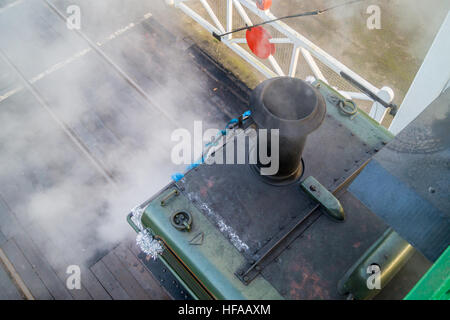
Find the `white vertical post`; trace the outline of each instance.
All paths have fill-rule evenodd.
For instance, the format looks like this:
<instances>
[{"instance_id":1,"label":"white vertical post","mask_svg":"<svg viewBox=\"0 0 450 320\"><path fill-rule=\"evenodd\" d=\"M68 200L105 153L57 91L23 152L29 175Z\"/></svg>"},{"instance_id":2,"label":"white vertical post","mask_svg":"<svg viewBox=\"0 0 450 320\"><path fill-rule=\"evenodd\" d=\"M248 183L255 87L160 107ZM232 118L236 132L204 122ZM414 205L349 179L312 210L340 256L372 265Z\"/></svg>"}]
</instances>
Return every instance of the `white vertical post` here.
<instances>
[{"instance_id":1,"label":"white vertical post","mask_svg":"<svg viewBox=\"0 0 450 320\"><path fill-rule=\"evenodd\" d=\"M283 76L285 75L280 66L276 60L271 54L268 58L268 60L276 72L279 76Z\"/></svg>"},{"instance_id":2,"label":"white vertical post","mask_svg":"<svg viewBox=\"0 0 450 320\"><path fill-rule=\"evenodd\" d=\"M328 82L319 68L313 58L309 51L303 48L301 48L301 52L306 61L310 67L313 73L316 78L321 80L325 82L325 83L329 83Z\"/></svg>"},{"instance_id":3,"label":"white vertical post","mask_svg":"<svg viewBox=\"0 0 450 320\"><path fill-rule=\"evenodd\" d=\"M227 21L226 22L226 30L227 32L231 32L233 27L233 0L227 0L226 17ZM232 38L232 34L230 34L226 36L226 39L230 40Z\"/></svg>"},{"instance_id":4,"label":"white vertical post","mask_svg":"<svg viewBox=\"0 0 450 320\"><path fill-rule=\"evenodd\" d=\"M446 17L430 48L397 113L389 129L392 133L397 134L413 120L434 100L442 93L449 84L450 76L450 11Z\"/></svg>"},{"instance_id":5,"label":"white vertical post","mask_svg":"<svg viewBox=\"0 0 450 320\"><path fill-rule=\"evenodd\" d=\"M252 26L253 24L239 1L240 0L233 0L235 6L238 12L247 25L248 26Z\"/></svg>"},{"instance_id":6,"label":"white vertical post","mask_svg":"<svg viewBox=\"0 0 450 320\"><path fill-rule=\"evenodd\" d=\"M387 113L388 109L386 108L378 102L374 102L369 113L370 118L371 117L379 123L381 123ZM392 102L392 101L394 97L394 93L392 89L388 87L383 87L378 91L377 95L385 101L389 103Z\"/></svg>"},{"instance_id":7,"label":"white vertical post","mask_svg":"<svg viewBox=\"0 0 450 320\"><path fill-rule=\"evenodd\" d=\"M288 75L291 77L295 77L297 67L300 48L294 44L293 49L291 55L291 59L290 64L289 71Z\"/></svg>"},{"instance_id":8,"label":"white vertical post","mask_svg":"<svg viewBox=\"0 0 450 320\"><path fill-rule=\"evenodd\" d=\"M206 0L200 0L201 3L213 21L219 30L223 33L225 33L225 29L223 27L221 23L210 6Z\"/></svg>"}]
</instances>

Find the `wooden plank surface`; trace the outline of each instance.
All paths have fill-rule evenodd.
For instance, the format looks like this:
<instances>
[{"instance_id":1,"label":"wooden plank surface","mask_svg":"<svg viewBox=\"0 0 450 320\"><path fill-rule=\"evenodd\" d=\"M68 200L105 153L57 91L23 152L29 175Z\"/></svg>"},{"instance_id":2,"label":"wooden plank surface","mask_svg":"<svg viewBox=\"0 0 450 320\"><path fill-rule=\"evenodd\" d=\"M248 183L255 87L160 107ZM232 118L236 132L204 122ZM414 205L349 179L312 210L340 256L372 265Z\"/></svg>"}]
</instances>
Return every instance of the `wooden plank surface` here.
<instances>
[{"instance_id":1,"label":"wooden plank surface","mask_svg":"<svg viewBox=\"0 0 450 320\"><path fill-rule=\"evenodd\" d=\"M73 299L72 295L71 295L66 287L64 282L59 279L55 272L48 262L44 258L41 252L37 248L30 240L26 234L15 235L14 239L16 243L23 253L31 265L53 297L55 299L65 300L69 300Z\"/></svg>"},{"instance_id":2,"label":"wooden plank surface","mask_svg":"<svg viewBox=\"0 0 450 320\"><path fill-rule=\"evenodd\" d=\"M9 275L6 271L1 263L0 264L0 300L21 300L22 298L21 294L20 294Z\"/></svg>"},{"instance_id":3,"label":"wooden plank surface","mask_svg":"<svg viewBox=\"0 0 450 320\"><path fill-rule=\"evenodd\" d=\"M40 248L45 248L44 253L48 260L53 260L51 254L56 254L59 256L57 266L55 263L51 263L54 267L58 276L64 284L67 278L66 267L74 263L69 263L69 262L63 248L58 247L55 243L45 236L42 228L38 224L34 224L29 226L27 230L33 239ZM81 289L73 290L69 290L74 299L79 300L91 300L89 299L107 300L111 299L111 297L93 274L89 268L80 265L81 271Z\"/></svg>"},{"instance_id":4,"label":"wooden plank surface","mask_svg":"<svg viewBox=\"0 0 450 320\"><path fill-rule=\"evenodd\" d=\"M35 299L48 300L54 299L36 272L33 266L31 265L13 239L10 239L4 244L2 248L5 253L17 272L20 276L27 287Z\"/></svg>"},{"instance_id":5,"label":"wooden plank surface","mask_svg":"<svg viewBox=\"0 0 450 320\"><path fill-rule=\"evenodd\" d=\"M78 187L93 181L99 176L70 139L58 138L66 134L27 89L1 102L0 122L6 121L13 126L0 126L0 136L13 142L18 141L23 150L19 152L14 146L1 154L7 159L0 176L1 180L9 182L0 185L0 244L27 286L37 299L168 299L167 294L125 243L108 253L111 246L89 242L85 247L77 246L78 251L69 249L79 239L96 241L98 211L85 211L80 200L57 221L44 221L44 213L27 211L27 205L32 196L44 194L57 186L66 176L71 176L70 183ZM230 116L236 116L243 107L242 94L233 92L224 72L204 59L195 58L191 51L177 48L175 37L162 27L153 19L125 33L102 47L154 101L148 101L125 81L97 53L92 52L32 84L52 110L68 124L77 137L109 171L121 171L125 165L122 158L111 160L110 153L126 145L143 151L153 146L160 144L169 151L170 144L161 142L163 129L175 126L154 107L159 106L181 121L190 111L199 119L213 123L225 124ZM0 18L0 23L12 28L0 30L0 34L6 37L5 53L25 77L30 78L69 57L76 51L87 48L87 43L72 32L40 2L26 3ZM71 118L72 113L64 109L67 103L56 89L64 82L64 89L78 97L77 108L84 111L82 118ZM68 290L65 283L67 266L80 263L82 288L78 290ZM87 26L88 37L98 37L111 33L121 26L115 20L110 30L106 27L99 34ZM58 54L48 56L46 43L50 39L57 43ZM29 25L19 22L28 9L36 13ZM27 155L41 155L56 148L55 157L49 153L46 164L36 160L41 158ZM127 24L147 11L137 11L134 17L122 17ZM82 223L75 228L70 222L76 221L79 212L83 213ZM73 74L85 73L81 83ZM139 5L149 9L153 6L134 0ZM75 167L84 169L75 174L69 170ZM92 202L105 200L93 196ZM78 181L79 175L91 178ZM34 38L31 43L23 36ZM10 294L14 297L14 291L9 286ZM10 130L14 127L28 130ZM36 57L30 60L30 52ZM168 162L164 170L170 170ZM61 234L52 229L57 227Z\"/></svg>"},{"instance_id":6,"label":"wooden plank surface","mask_svg":"<svg viewBox=\"0 0 450 320\"><path fill-rule=\"evenodd\" d=\"M21 228L17 219L12 213L3 198L1 194L0 195L0 230L6 239L10 239L11 238L16 234L20 233L21 229Z\"/></svg>"},{"instance_id":7,"label":"wooden plank surface","mask_svg":"<svg viewBox=\"0 0 450 320\"><path fill-rule=\"evenodd\" d=\"M96 277L102 284L114 300L127 300L131 299L130 297L106 266L101 259L94 265L90 268L93 273Z\"/></svg>"},{"instance_id":8,"label":"wooden plank surface","mask_svg":"<svg viewBox=\"0 0 450 320\"><path fill-rule=\"evenodd\" d=\"M102 259L102 260L108 269L114 276L127 293L131 299L137 300L141 300L150 299L150 297L138 282L133 276L126 268L115 254L113 250Z\"/></svg>"},{"instance_id":9,"label":"wooden plank surface","mask_svg":"<svg viewBox=\"0 0 450 320\"><path fill-rule=\"evenodd\" d=\"M6 244L7 240L7 239L5 235L0 231L0 247L2 247L5 242Z\"/></svg>"},{"instance_id":10,"label":"wooden plank surface","mask_svg":"<svg viewBox=\"0 0 450 320\"><path fill-rule=\"evenodd\" d=\"M158 300L167 300L171 299L160 284L130 250L125 243L123 243L114 249L114 253L121 261L127 268L141 286L144 289L151 299Z\"/></svg>"}]
</instances>

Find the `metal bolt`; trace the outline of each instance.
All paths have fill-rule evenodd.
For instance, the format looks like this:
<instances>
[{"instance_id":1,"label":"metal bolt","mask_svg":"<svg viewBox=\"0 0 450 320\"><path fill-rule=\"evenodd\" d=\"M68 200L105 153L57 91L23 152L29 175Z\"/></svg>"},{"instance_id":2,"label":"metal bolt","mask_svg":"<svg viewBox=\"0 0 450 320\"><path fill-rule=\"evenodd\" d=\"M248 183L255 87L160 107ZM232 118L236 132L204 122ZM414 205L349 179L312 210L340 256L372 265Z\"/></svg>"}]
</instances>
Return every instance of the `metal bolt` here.
<instances>
[{"instance_id":1,"label":"metal bolt","mask_svg":"<svg viewBox=\"0 0 450 320\"><path fill-rule=\"evenodd\" d=\"M433 193L432 194L436 192L436 190L432 187L430 186L428 189L429 193Z\"/></svg>"},{"instance_id":2,"label":"metal bolt","mask_svg":"<svg viewBox=\"0 0 450 320\"><path fill-rule=\"evenodd\" d=\"M312 185L308 188L312 191L316 191L317 190L315 186L313 185Z\"/></svg>"},{"instance_id":3,"label":"metal bolt","mask_svg":"<svg viewBox=\"0 0 450 320\"><path fill-rule=\"evenodd\" d=\"M249 279L249 277L248 276L244 276L244 278L243 278L246 283Z\"/></svg>"}]
</instances>

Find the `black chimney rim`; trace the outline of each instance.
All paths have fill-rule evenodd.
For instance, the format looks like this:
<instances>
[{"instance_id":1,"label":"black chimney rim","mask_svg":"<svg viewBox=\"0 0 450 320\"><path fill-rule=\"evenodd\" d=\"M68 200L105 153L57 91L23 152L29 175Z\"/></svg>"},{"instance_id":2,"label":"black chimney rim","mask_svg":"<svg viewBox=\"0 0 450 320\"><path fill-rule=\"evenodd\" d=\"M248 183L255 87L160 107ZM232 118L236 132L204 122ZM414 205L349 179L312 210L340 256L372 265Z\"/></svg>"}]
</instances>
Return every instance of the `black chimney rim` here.
<instances>
[{"instance_id":1,"label":"black chimney rim","mask_svg":"<svg viewBox=\"0 0 450 320\"><path fill-rule=\"evenodd\" d=\"M250 108L252 112L252 117L256 124L261 128L272 129L270 128L294 127L301 131L299 134L305 135L310 133L317 129L322 123L326 114L326 103L324 98L318 90L313 86L301 79L284 76L285 77L277 77L265 80L254 89L250 97ZM315 95L314 104L311 111L307 116L299 119L285 119L274 114L264 103L264 95L267 89L271 84L282 79L289 79L290 81L294 81L310 88Z\"/></svg>"}]
</instances>

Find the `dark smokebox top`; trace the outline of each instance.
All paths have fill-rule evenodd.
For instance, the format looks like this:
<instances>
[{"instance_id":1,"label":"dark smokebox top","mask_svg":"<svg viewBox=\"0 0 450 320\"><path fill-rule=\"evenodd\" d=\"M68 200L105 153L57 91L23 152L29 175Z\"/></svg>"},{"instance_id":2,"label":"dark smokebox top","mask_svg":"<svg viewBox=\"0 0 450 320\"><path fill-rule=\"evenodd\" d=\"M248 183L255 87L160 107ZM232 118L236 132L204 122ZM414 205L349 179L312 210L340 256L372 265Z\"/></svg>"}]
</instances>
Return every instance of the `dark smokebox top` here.
<instances>
[{"instance_id":1,"label":"dark smokebox top","mask_svg":"<svg viewBox=\"0 0 450 320\"><path fill-rule=\"evenodd\" d=\"M268 130L275 129L279 129L279 169L277 174L263 177L265 181L271 183L281 185L298 181L301 177L303 172L302 158L302 154L306 141L307 135L319 127L324 120L326 112L326 104L324 99L317 89L301 79L289 77L277 77L265 81L258 85L253 91L250 98L250 108L252 112L252 118L259 128ZM269 145L270 155L274 149L269 138ZM263 166L258 153L258 168Z\"/></svg>"},{"instance_id":2,"label":"dark smokebox top","mask_svg":"<svg viewBox=\"0 0 450 320\"><path fill-rule=\"evenodd\" d=\"M326 104L321 94L312 86L301 79L289 77L277 77L265 81L258 85L253 91L250 98L250 108L252 112L252 116L254 120L260 128L273 129L280 129L280 131L284 131L290 128L294 129L298 135L306 135L318 128L323 121L326 111Z\"/></svg>"}]
</instances>

